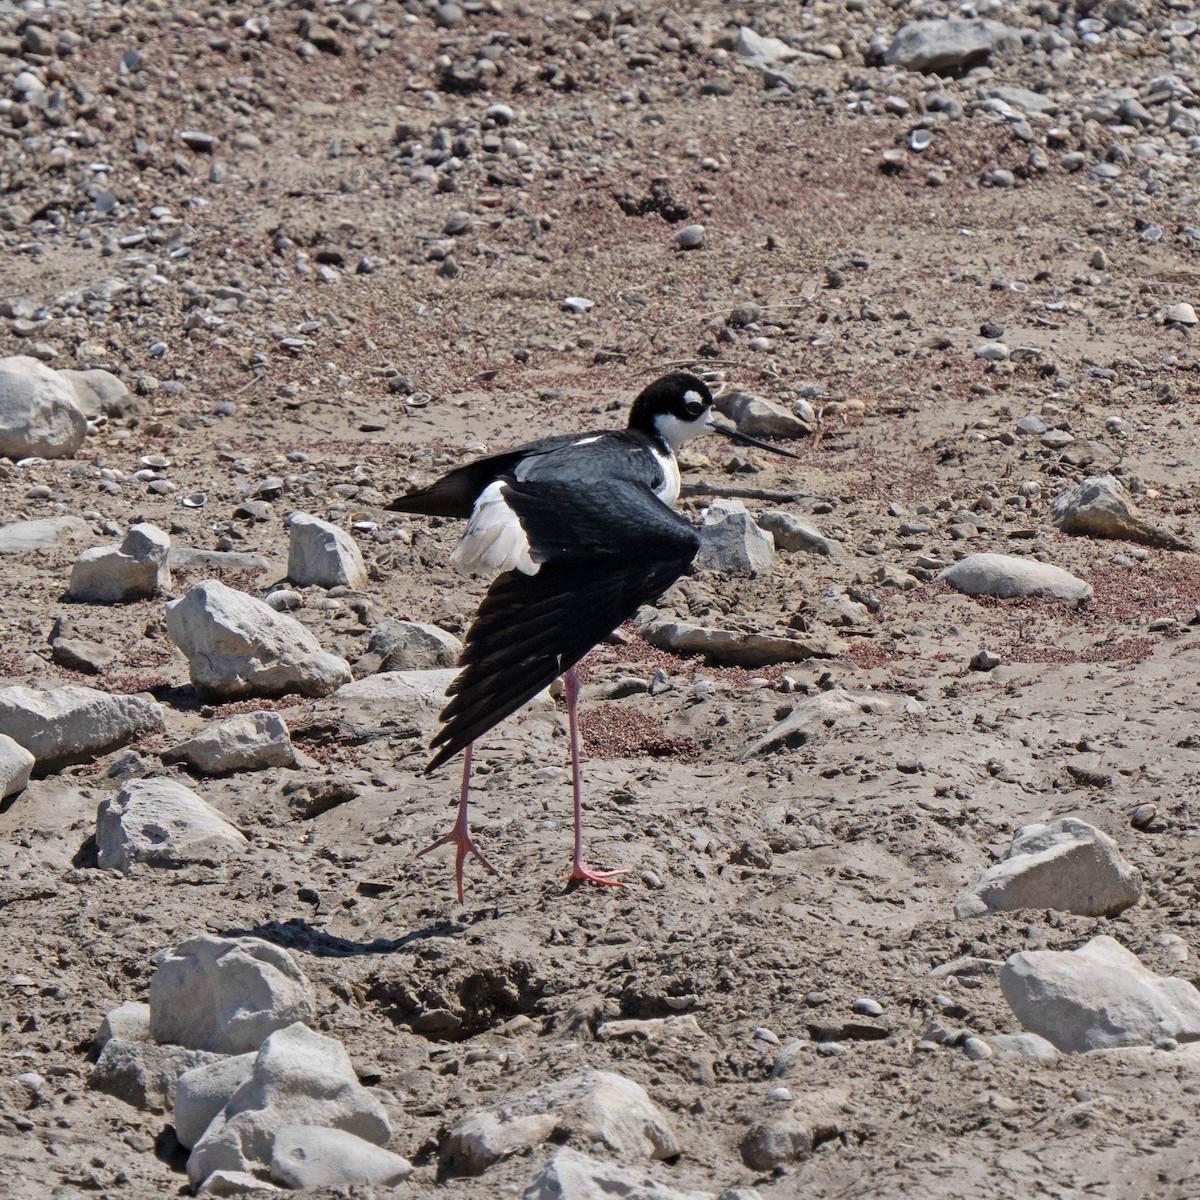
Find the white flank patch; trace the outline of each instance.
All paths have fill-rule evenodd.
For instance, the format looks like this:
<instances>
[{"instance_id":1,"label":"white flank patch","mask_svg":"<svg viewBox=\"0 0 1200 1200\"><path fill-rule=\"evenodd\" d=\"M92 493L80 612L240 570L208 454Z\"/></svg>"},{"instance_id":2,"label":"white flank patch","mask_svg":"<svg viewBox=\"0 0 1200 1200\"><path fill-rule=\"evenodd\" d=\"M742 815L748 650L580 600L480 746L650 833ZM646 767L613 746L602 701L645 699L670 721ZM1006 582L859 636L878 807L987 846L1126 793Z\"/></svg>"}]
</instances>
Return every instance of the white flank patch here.
<instances>
[{"instance_id":1,"label":"white flank patch","mask_svg":"<svg viewBox=\"0 0 1200 1200\"><path fill-rule=\"evenodd\" d=\"M601 435L596 435L576 440L573 444L575 446L583 446L592 444L599 441Z\"/></svg>"},{"instance_id":2,"label":"white flank patch","mask_svg":"<svg viewBox=\"0 0 1200 1200\"><path fill-rule=\"evenodd\" d=\"M678 464L673 453L664 454L656 448L651 447L652 453L662 469L664 477L664 484L655 490L655 494L668 506L673 506L677 500L681 489L681 479Z\"/></svg>"},{"instance_id":3,"label":"white flank patch","mask_svg":"<svg viewBox=\"0 0 1200 1200\"><path fill-rule=\"evenodd\" d=\"M462 539L451 556L450 562L460 573L496 575L515 569L529 575L536 574L540 566L531 559L529 542L517 516L505 501L502 483L498 481L489 485L479 496Z\"/></svg>"}]
</instances>

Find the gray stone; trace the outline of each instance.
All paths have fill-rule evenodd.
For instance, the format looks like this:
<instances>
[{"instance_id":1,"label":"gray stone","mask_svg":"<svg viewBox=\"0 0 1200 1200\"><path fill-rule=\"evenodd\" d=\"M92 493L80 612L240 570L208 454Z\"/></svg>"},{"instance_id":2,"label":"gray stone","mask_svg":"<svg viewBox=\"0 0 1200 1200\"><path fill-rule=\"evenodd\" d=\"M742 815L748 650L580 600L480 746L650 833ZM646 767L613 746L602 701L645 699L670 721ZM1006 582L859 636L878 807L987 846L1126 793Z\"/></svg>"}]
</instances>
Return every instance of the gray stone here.
<instances>
[{"instance_id":1,"label":"gray stone","mask_svg":"<svg viewBox=\"0 0 1200 1200\"><path fill-rule=\"evenodd\" d=\"M94 420L101 416L117 419L128 416L140 407L140 402L116 376L102 369L88 369L84 370L62 369L57 373L72 386L77 405L89 420Z\"/></svg>"},{"instance_id":2,"label":"gray stone","mask_svg":"<svg viewBox=\"0 0 1200 1200\"><path fill-rule=\"evenodd\" d=\"M213 1120L225 1107L232 1096L250 1076L258 1052L226 1056L188 1071L179 1077L175 1093L173 1121L177 1139L183 1147L190 1149L198 1142Z\"/></svg>"},{"instance_id":3,"label":"gray stone","mask_svg":"<svg viewBox=\"0 0 1200 1200\"><path fill-rule=\"evenodd\" d=\"M93 1040L94 1049L98 1052L114 1037L127 1042L146 1041L150 1039L149 1016L149 1007L145 1002L126 1001L105 1015Z\"/></svg>"},{"instance_id":4,"label":"gray stone","mask_svg":"<svg viewBox=\"0 0 1200 1200\"><path fill-rule=\"evenodd\" d=\"M88 523L77 517L66 516L18 522L0 527L0 553L18 554L30 551L57 548L67 542L91 541L95 536L91 527Z\"/></svg>"},{"instance_id":5,"label":"gray stone","mask_svg":"<svg viewBox=\"0 0 1200 1200\"><path fill-rule=\"evenodd\" d=\"M1131 541L1171 550L1190 550L1189 543L1147 520L1138 510L1119 481L1109 475L1088 478L1054 498L1051 507L1052 521L1063 533Z\"/></svg>"},{"instance_id":6,"label":"gray stone","mask_svg":"<svg viewBox=\"0 0 1200 1200\"><path fill-rule=\"evenodd\" d=\"M1020 32L999 22L988 20L933 19L907 23L899 29L884 55L886 64L921 73L955 74L990 61L993 54L1017 48L1022 44Z\"/></svg>"},{"instance_id":7,"label":"gray stone","mask_svg":"<svg viewBox=\"0 0 1200 1200\"><path fill-rule=\"evenodd\" d=\"M626 1169L594 1158L567 1147L560 1147L532 1179L523 1195L523 1200L670 1200L714 1200L714 1192L682 1192L658 1183L641 1170Z\"/></svg>"},{"instance_id":8,"label":"gray stone","mask_svg":"<svg viewBox=\"0 0 1200 1200\"><path fill-rule=\"evenodd\" d=\"M390 719L435 720L447 701L447 690L459 673L455 668L423 671L389 671L363 677L341 687L327 701L350 719L378 723L381 714L385 712ZM548 689L539 693L521 709L522 713L556 711Z\"/></svg>"},{"instance_id":9,"label":"gray stone","mask_svg":"<svg viewBox=\"0 0 1200 1200\"><path fill-rule=\"evenodd\" d=\"M289 1125L276 1130L270 1166L272 1178L289 1187L301 1189L358 1186L394 1187L408 1178L412 1171L412 1165L402 1157L346 1131L310 1125Z\"/></svg>"},{"instance_id":10,"label":"gray stone","mask_svg":"<svg viewBox=\"0 0 1200 1200\"><path fill-rule=\"evenodd\" d=\"M298 1022L312 1022L315 1002L312 987L285 949L252 937L228 939L204 935L187 940L166 953L150 981L151 1033L157 1040L234 1055L258 1048L270 1033Z\"/></svg>"},{"instance_id":11,"label":"gray stone","mask_svg":"<svg viewBox=\"0 0 1200 1200\"><path fill-rule=\"evenodd\" d=\"M761 35L748 27L741 26L733 49L735 54L752 66L763 67L788 62L800 57L801 52L793 48L780 39Z\"/></svg>"},{"instance_id":12,"label":"gray stone","mask_svg":"<svg viewBox=\"0 0 1200 1200\"><path fill-rule=\"evenodd\" d=\"M992 1049L994 1057L1001 1060L1012 1059L1026 1059L1049 1062L1057 1059L1060 1055L1052 1043L1037 1034L1029 1033L1020 1034L991 1034L986 1040Z\"/></svg>"},{"instance_id":13,"label":"gray stone","mask_svg":"<svg viewBox=\"0 0 1200 1200\"><path fill-rule=\"evenodd\" d=\"M73 566L67 593L72 600L97 603L118 603L146 598L169 590L171 583L168 561L170 538L166 532L149 523L141 523L131 527L120 547L94 547L83 551Z\"/></svg>"},{"instance_id":14,"label":"gray stone","mask_svg":"<svg viewBox=\"0 0 1200 1200\"><path fill-rule=\"evenodd\" d=\"M1050 96L1021 87L1009 85L990 85L980 91L981 93L1000 99L1011 108L1026 114L1050 114L1058 111L1059 103Z\"/></svg>"},{"instance_id":15,"label":"gray stone","mask_svg":"<svg viewBox=\"0 0 1200 1200\"><path fill-rule=\"evenodd\" d=\"M673 1158L682 1148L666 1119L637 1083L611 1072L589 1071L507 1098L501 1110L472 1113L461 1119L444 1139L439 1150L442 1169L447 1174L478 1175L500 1159L529 1148L552 1136L588 1147L598 1143L624 1160Z\"/></svg>"},{"instance_id":16,"label":"gray stone","mask_svg":"<svg viewBox=\"0 0 1200 1200\"><path fill-rule=\"evenodd\" d=\"M197 1190L197 1196L214 1197L231 1197L244 1196L281 1195L284 1189L249 1172L241 1171L213 1171Z\"/></svg>"},{"instance_id":17,"label":"gray stone","mask_svg":"<svg viewBox=\"0 0 1200 1200\"><path fill-rule=\"evenodd\" d=\"M186 1167L192 1186L198 1186L214 1171L264 1171L271 1166L276 1132L293 1125L314 1125L346 1131L376 1145L383 1145L391 1138L391 1128L381 1103L371 1091L359 1084L349 1059L340 1043L320 1035L298 1023L276 1031L263 1042L249 1077L236 1091L193 1148Z\"/></svg>"},{"instance_id":18,"label":"gray stone","mask_svg":"<svg viewBox=\"0 0 1200 1200\"><path fill-rule=\"evenodd\" d=\"M757 524L772 535L777 549L787 551L801 551L826 556L833 556L841 550L839 543L822 535L817 529L785 510L776 509L764 512Z\"/></svg>"},{"instance_id":19,"label":"gray stone","mask_svg":"<svg viewBox=\"0 0 1200 1200\"><path fill-rule=\"evenodd\" d=\"M149 1041L128 1041L116 1037L108 1039L87 1082L90 1088L113 1096L143 1111L167 1112L172 1108L178 1079L184 1072L215 1059L215 1055L174 1045L159 1045Z\"/></svg>"},{"instance_id":20,"label":"gray stone","mask_svg":"<svg viewBox=\"0 0 1200 1200\"><path fill-rule=\"evenodd\" d=\"M764 438L796 438L808 436L812 431L811 425L792 412L762 398L745 392L735 391L720 394L714 404L720 412L734 421L738 430L750 436Z\"/></svg>"},{"instance_id":21,"label":"gray stone","mask_svg":"<svg viewBox=\"0 0 1200 1200\"><path fill-rule=\"evenodd\" d=\"M1115 842L1101 831L1076 818L1062 817L1049 824L1026 825L1017 831L1004 860L991 866L955 906L955 916L962 919L988 913L1029 908L1064 911L1086 916L1114 916L1142 900L1143 890L1140 874L1122 858Z\"/></svg>"},{"instance_id":22,"label":"gray stone","mask_svg":"<svg viewBox=\"0 0 1200 1200\"><path fill-rule=\"evenodd\" d=\"M21 792L28 784L36 759L27 749L5 734L0 734L0 800Z\"/></svg>"},{"instance_id":23,"label":"gray stone","mask_svg":"<svg viewBox=\"0 0 1200 1200\"><path fill-rule=\"evenodd\" d=\"M204 775L220 775L240 771L293 767L297 761L287 725L277 712L260 711L234 717L205 729L192 738L176 745L161 755L164 762L182 762Z\"/></svg>"},{"instance_id":24,"label":"gray stone","mask_svg":"<svg viewBox=\"0 0 1200 1200\"><path fill-rule=\"evenodd\" d=\"M115 869L127 874L135 862L142 862L155 867L172 867L195 861L209 861L246 848L246 838L214 809L186 786L167 778L146 778L127 781L115 797L106 798L98 807L96 835L97 863L101 869Z\"/></svg>"},{"instance_id":25,"label":"gray stone","mask_svg":"<svg viewBox=\"0 0 1200 1200\"><path fill-rule=\"evenodd\" d=\"M1038 596L1076 602L1094 594L1091 585L1061 568L1031 559L1008 555L984 553L967 556L941 571L936 577L962 593L973 596L983 595L1004 598Z\"/></svg>"},{"instance_id":26,"label":"gray stone","mask_svg":"<svg viewBox=\"0 0 1200 1200\"><path fill-rule=\"evenodd\" d=\"M268 696L297 692L309 696L323 696L351 680L349 666L343 659L324 651L311 633L293 618L276 612L265 603L212 579L193 586L183 598L167 605L167 627L170 637L188 658L192 682L204 692L226 698L251 695Z\"/></svg>"},{"instance_id":27,"label":"gray stone","mask_svg":"<svg viewBox=\"0 0 1200 1200\"><path fill-rule=\"evenodd\" d=\"M0 730L34 755L39 770L47 770L74 763L85 762L136 739L143 734L161 732L165 726L162 707L148 695L114 695L90 688L72 685L44 692L20 684L0 689Z\"/></svg>"},{"instance_id":28,"label":"gray stone","mask_svg":"<svg viewBox=\"0 0 1200 1200\"><path fill-rule=\"evenodd\" d=\"M849 693L837 687L805 698L798 703L788 715L767 733L750 744L741 756L741 761L780 749L802 746L826 733L836 723L839 727L877 723L877 717L891 707L890 701L871 693Z\"/></svg>"},{"instance_id":29,"label":"gray stone","mask_svg":"<svg viewBox=\"0 0 1200 1200\"><path fill-rule=\"evenodd\" d=\"M295 512L288 518L289 543L288 577L294 585L330 587L342 585L358 590L367 587L368 575L359 548L351 535L336 525L305 513Z\"/></svg>"},{"instance_id":30,"label":"gray stone","mask_svg":"<svg viewBox=\"0 0 1200 1200\"><path fill-rule=\"evenodd\" d=\"M753 1126L743 1137L740 1146L741 1155L747 1166L756 1171L772 1171L808 1156L817 1142L837 1137L845 1132L840 1111L849 1099L849 1088L833 1087L809 1093L794 1093L786 1111L776 1117Z\"/></svg>"},{"instance_id":31,"label":"gray stone","mask_svg":"<svg viewBox=\"0 0 1200 1200\"><path fill-rule=\"evenodd\" d=\"M748 572L755 574L769 574L774 564L775 550L772 537L757 526L741 501L734 499L713 500L706 514L700 534L701 542L695 561L697 568L725 573Z\"/></svg>"},{"instance_id":32,"label":"gray stone","mask_svg":"<svg viewBox=\"0 0 1200 1200\"><path fill-rule=\"evenodd\" d=\"M74 388L56 372L32 357L16 356L0 360L0 455L16 459L34 456L45 458L70 457L80 447L87 433L87 419L76 403Z\"/></svg>"},{"instance_id":33,"label":"gray stone","mask_svg":"<svg viewBox=\"0 0 1200 1200\"><path fill-rule=\"evenodd\" d=\"M999 980L1005 998L1025 1028L1048 1039L1058 1049L1068 1053L1137 1045L1154 1045L1164 1039L1186 1042L1200 1041L1200 992L1187 980L1156 975L1112 937L1097 936L1075 951L1022 951L1007 959Z\"/></svg>"},{"instance_id":34,"label":"gray stone","mask_svg":"<svg viewBox=\"0 0 1200 1200\"><path fill-rule=\"evenodd\" d=\"M680 654L701 654L712 661L722 664L751 667L783 662L796 662L815 657L834 657L845 649L845 644L834 638L811 637L805 638L729 631L700 626L688 622L652 619L641 627L641 635L648 644Z\"/></svg>"},{"instance_id":35,"label":"gray stone","mask_svg":"<svg viewBox=\"0 0 1200 1200\"><path fill-rule=\"evenodd\" d=\"M378 660L375 672L413 671L452 667L457 663L463 647L462 642L453 635L433 625L407 621L385 620L371 630L367 654Z\"/></svg>"},{"instance_id":36,"label":"gray stone","mask_svg":"<svg viewBox=\"0 0 1200 1200\"><path fill-rule=\"evenodd\" d=\"M218 572L225 571L233 572L256 571L265 572L272 569L272 562L266 556L244 552L211 550L176 546L169 551L168 562L171 567L179 569L202 570Z\"/></svg>"}]
</instances>

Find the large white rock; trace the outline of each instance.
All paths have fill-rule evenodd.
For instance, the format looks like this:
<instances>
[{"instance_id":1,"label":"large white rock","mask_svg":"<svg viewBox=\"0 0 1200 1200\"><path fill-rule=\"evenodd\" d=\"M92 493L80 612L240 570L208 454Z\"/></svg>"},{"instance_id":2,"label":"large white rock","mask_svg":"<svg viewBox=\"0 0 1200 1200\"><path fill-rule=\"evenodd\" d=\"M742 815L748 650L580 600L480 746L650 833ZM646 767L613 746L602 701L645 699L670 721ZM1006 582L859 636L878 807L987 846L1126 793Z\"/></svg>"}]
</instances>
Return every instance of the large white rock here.
<instances>
[{"instance_id":1,"label":"large white rock","mask_svg":"<svg viewBox=\"0 0 1200 1200\"><path fill-rule=\"evenodd\" d=\"M95 536L90 525L79 517L64 516L17 522L0 527L0 553L21 554L30 551L56 548L67 542L83 542L92 540Z\"/></svg>"},{"instance_id":2,"label":"large white rock","mask_svg":"<svg viewBox=\"0 0 1200 1200\"><path fill-rule=\"evenodd\" d=\"M1139 959L1110 936L1097 936L1075 951L1022 951L1008 958L999 979L1005 998L1025 1028L1044 1037L1063 1052L1078 1052L1132 1045L1152 1045L1161 1040L1200 1041L1200 994L1192 984L1180 978L1158 976L1143 966Z\"/></svg>"},{"instance_id":3,"label":"large white rock","mask_svg":"<svg viewBox=\"0 0 1200 1200\"><path fill-rule=\"evenodd\" d=\"M1021 31L992 20L933 19L910 22L899 29L884 56L884 62L920 73L954 74L989 61L993 53L1021 46Z\"/></svg>"},{"instance_id":4,"label":"large white rock","mask_svg":"<svg viewBox=\"0 0 1200 1200\"><path fill-rule=\"evenodd\" d=\"M330 587L342 585L358 590L367 587L368 575L359 548L351 535L338 526L308 514L297 512L289 516L289 545L288 578L298 586L314 586Z\"/></svg>"},{"instance_id":5,"label":"large white rock","mask_svg":"<svg viewBox=\"0 0 1200 1200\"><path fill-rule=\"evenodd\" d=\"M174 1125L177 1139L184 1148L192 1148L200 1139L213 1120L224 1108L238 1088L249 1078L258 1052L248 1052L243 1054L226 1056L212 1063L196 1067L180 1076L175 1090Z\"/></svg>"},{"instance_id":6,"label":"large white rock","mask_svg":"<svg viewBox=\"0 0 1200 1200\"><path fill-rule=\"evenodd\" d=\"M276 1132L291 1125L314 1125L346 1131L376 1145L384 1145L391 1136L391 1126L379 1099L360 1083L341 1043L320 1035L298 1023L272 1033L262 1044L251 1072L192 1149L186 1169L193 1186L198 1186L214 1171L266 1170L271 1166Z\"/></svg>"},{"instance_id":7,"label":"large white rock","mask_svg":"<svg viewBox=\"0 0 1200 1200\"><path fill-rule=\"evenodd\" d=\"M93 368L84 370L62 369L57 372L73 388L76 404L90 421L103 415L112 418L122 418L138 408L138 400L118 377L103 369Z\"/></svg>"},{"instance_id":8,"label":"large white rock","mask_svg":"<svg viewBox=\"0 0 1200 1200\"><path fill-rule=\"evenodd\" d=\"M708 508L700 533L701 543L695 561L698 568L720 572L749 572L753 574L768 574L774 565L775 549L773 538L756 524L743 503L735 499L716 499Z\"/></svg>"},{"instance_id":9,"label":"large white rock","mask_svg":"<svg viewBox=\"0 0 1200 1200\"><path fill-rule=\"evenodd\" d=\"M275 1134L270 1167L272 1178L289 1187L301 1189L344 1187L356 1185L393 1187L404 1181L412 1172L412 1165L402 1157L344 1130L302 1124L281 1127Z\"/></svg>"},{"instance_id":10,"label":"large white rock","mask_svg":"<svg viewBox=\"0 0 1200 1200\"><path fill-rule=\"evenodd\" d=\"M996 912L1030 908L1059 910L1087 916L1114 916L1140 901L1143 894L1141 875L1121 857L1117 844L1103 832L1076 818L1064 817L1051 823L1027 825L1018 830L1004 859L990 867L976 884L958 900L954 914L961 919Z\"/></svg>"},{"instance_id":11,"label":"large white rock","mask_svg":"<svg viewBox=\"0 0 1200 1200\"><path fill-rule=\"evenodd\" d=\"M196 771L208 775L219 775L239 771L296 766L296 755L286 723L277 712L259 711L237 716L205 729L194 737L176 745L162 754L163 762L185 762Z\"/></svg>"},{"instance_id":12,"label":"large white rock","mask_svg":"<svg viewBox=\"0 0 1200 1200\"><path fill-rule=\"evenodd\" d=\"M1009 555L984 553L967 556L941 571L937 577L958 591L971 596L983 595L1004 598L1039 596L1077 602L1094 594L1091 585L1061 568L1032 559Z\"/></svg>"},{"instance_id":13,"label":"large white rock","mask_svg":"<svg viewBox=\"0 0 1200 1200\"><path fill-rule=\"evenodd\" d=\"M7 735L34 755L39 768L46 769L89 760L127 743L146 733L159 732L165 727L162 707L148 695L115 695L83 686L68 686L48 691L15 685L0 690L0 733Z\"/></svg>"},{"instance_id":14,"label":"large white rock","mask_svg":"<svg viewBox=\"0 0 1200 1200\"><path fill-rule=\"evenodd\" d=\"M715 1193L677 1190L658 1183L641 1170L623 1168L594 1158L565 1146L557 1150L542 1169L538 1171L525 1190L522 1200L666 1200L716 1200Z\"/></svg>"},{"instance_id":15,"label":"large white rock","mask_svg":"<svg viewBox=\"0 0 1200 1200\"><path fill-rule=\"evenodd\" d=\"M74 390L68 381L36 359L28 356L14 356L0 360L0 455L16 459L32 456L51 458L72 456L83 442L87 431L87 420L77 404Z\"/></svg>"},{"instance_id":16,"label":"large white rock","mask_svg":"<svg viewBox=\"0 0 1200 1200\"><path fill-rule=\"evenodd\" d=\"M295 619L274 611L265 603L212 579L193 586L183 598L167 605L167 626L170 637L188 658L192 682L202 691L225 698L253 695L269 696L295 692L310 696L324 696L352 679L347 661L323 650L313 635Z\"/></svg>"},{"instance_id":17,"label":"large white rock","mask_svg":"<svg viewBox=\"0 0 1200 1200\"><path fill-rule=\"evenodd\" d=\"M439 1150L442 1169L448 1173L478 1175L495 1161L543 1141L557 1131L559 1136L570 1137L577 1145L590 1146L598 1142L623 1160L666 1159L681 1153L681 1144L666 1119L637 1083L615 1073L589 1070L567 1079L553 1082L526 1093L508 1097L500 1110L467 1114L445 1138Z\"/></svg>"},{"instance_id":18,"label":"large white rock","mask_svg":"<svg viewBox=\"0 0 1200 1200\"><path fill-rule=\"evenodd\" d=\"M1158 547L1177 550L1192 549L1187 542L1147 519L1137 508L1121 483L1110 474L1085 479L1055 497L1051 506L1053 523L1064 533L1139 542Z\"/></svg>"},{"instance_id":19,"label":"large white rock","mask_svg":"<svg viewBox=\"0 0 1200 1200\"><path fill-rule=\"evenodd\" d=\"M34 755L7 735L0 733L0 800L21 792L28 785L32 770L36 761Z\"/></svg>"},{"instance_id":20,"label":"large white rock","mask_svg":"<svg viewBox=\"0 0 1200 1200\"><path fill-rule=\"evenodd\" d=\"M237 1054L258 1049L268 1034L297 1022L312 1022L315 1009L313 988L286 950L263 940L249 937L227 939L204 934L184 942L166 952L150 981L151 1032L156 1040L225 1053Z\"/></svg>"},{"instance_id":21,"label":"large white rock","mask_svg":"<svg viewBox=\"0 0 1200 1200\"><path fill-rule=\"evenodd\" d=\"M127 781L115 797L105 798L98 807L96 832L97 864L102 869L114 869L127 873L136 861L159 867L177 866L189 862L206 861L246 849L247 841L243 834L193 791L177 781L164 778L144 778Z\"/></svg>"},{"instance_id":22,"label":"large white rock","mask_svg":"<svg viewBox=\"0 0 1200 1200\"><path fill-rule=\"evenodd\" d=\"M132 525L120 547L93 547L83 551L73 566L68 587L68 596L77 601L97 603L116 603L146 598L168 590L171 582L168 560L171 539L166 532L148 522Z\"/></svg>"}]
</instances>

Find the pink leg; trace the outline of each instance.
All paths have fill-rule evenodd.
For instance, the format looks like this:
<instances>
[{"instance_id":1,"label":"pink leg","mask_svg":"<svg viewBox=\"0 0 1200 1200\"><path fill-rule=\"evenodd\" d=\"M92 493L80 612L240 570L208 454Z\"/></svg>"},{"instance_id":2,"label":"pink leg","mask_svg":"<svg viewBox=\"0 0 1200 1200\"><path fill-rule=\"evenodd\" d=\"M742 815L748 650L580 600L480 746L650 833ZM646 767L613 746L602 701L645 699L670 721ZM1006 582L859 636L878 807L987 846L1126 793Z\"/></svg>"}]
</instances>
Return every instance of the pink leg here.
<instances>
[{"instance_id":1,"label":"pink leg","mask_svg":"<svg viewBox=\"0 0 1200 1200\"><path fill-rule=\"evenodd\" d=\"M469 744L464 751L464 765L458 813L455 824L449 832L418 852L418 857L452 842L456 847L456 879L458 900L462 903L464 896L464 886L463 871L465 859L468 853L474 857L493 875L500 874L478 849L468 831L469 789L473 744Z\"/></svg>"},{"instance_id":2,"label":"pink leg","mask_svg":"<svg viewBox=\"0 0 1200 1200\"><path fill-rule=\"evenodd\" d=\"M613 877L629 872L627 869L605 870L593 870L586 866L583 852L580 756L581 748L578 724L577 706L579 687L576 671L573 666L563 676L567 699L571 748L574 813L574 848L572 869L567 881L582 880L609 886L623 886L622 882Z\"/></svg>"}]
</instances>

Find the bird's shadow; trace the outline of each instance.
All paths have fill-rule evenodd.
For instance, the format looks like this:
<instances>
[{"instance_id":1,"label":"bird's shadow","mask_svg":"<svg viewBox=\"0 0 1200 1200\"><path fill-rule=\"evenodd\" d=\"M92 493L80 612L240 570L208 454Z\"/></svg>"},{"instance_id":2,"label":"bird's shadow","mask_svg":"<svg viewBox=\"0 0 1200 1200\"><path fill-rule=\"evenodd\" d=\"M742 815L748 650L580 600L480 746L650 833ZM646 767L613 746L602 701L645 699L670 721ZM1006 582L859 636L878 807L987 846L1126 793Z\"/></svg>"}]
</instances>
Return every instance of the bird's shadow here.
<instances>
[{"instance_id":1,"label":"bird's shadow","mask_svg":"<svg viewBox=\"0 0 1200 1200\"><path fill-rule=\"evenodd\" d=\"M446 920L410 932L398 938L379 937L367 942L353 940L334 935L315 928L301 918L285 921L271 921L248 928L234 927L222 929L219 936L231 938L247 936L261 939L287 949L321 958L344 958L395 954L409 951L417 944L430 938L454 936L465 932L467 927L462 923Z\"/></svg>"}]
</instances>

